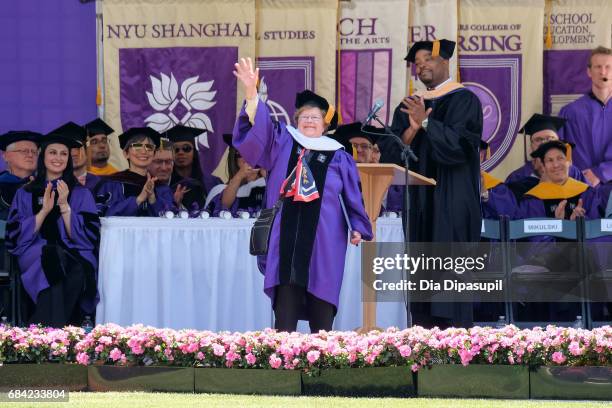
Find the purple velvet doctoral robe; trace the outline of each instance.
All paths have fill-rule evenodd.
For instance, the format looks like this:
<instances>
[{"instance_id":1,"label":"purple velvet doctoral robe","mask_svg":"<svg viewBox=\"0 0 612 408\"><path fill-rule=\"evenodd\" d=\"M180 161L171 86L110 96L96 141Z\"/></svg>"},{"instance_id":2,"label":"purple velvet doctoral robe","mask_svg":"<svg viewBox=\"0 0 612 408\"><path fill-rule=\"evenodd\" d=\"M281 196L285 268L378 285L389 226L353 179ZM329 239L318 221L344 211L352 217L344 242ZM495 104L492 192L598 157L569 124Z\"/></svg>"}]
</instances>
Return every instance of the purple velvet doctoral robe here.
<instances>
[{"instance_id":1,"label":"purple velvet doctoral robe","mask_svg":"<svg viewBox=\"0 0 612 408\"><path fill-rule=\"evenodd\" d=\"M105 216L149 216L158 217L160 213L174 208L172 191L168 185L159 185L155 186L156 203L150 204L146 201L138 205L136 201L136 196L141 192L147 177L139 175L128 170L108 176L98 190L98 194L104 195L110 194L108 207Z\"/></svg>"},{"instance_id":2,"label":"purple velvet doctoral robe","mask_svg":"<svg viewBox=\"0 0 612 408\"><path fill-rule=\"evenodd\" d=\"M218 216L222 210L230 211L233 217L239 217L239 212L248 212L251 218L256 218L259 211L263 208L266 189L265 178L260 178L252 183L248 183L242 186L238 189L236 198L230 207L226 207L222 205L223 186L228 186L222 182L211 190L210 194L215 194L206 208L211 212L213 216Z\"/></svg>"},{"instance_id":3,"label":"purple velvet doctoral robe","mask_svg":"<svg viewBox=\"0 0 612 408\"><path fill-rule=\"evenodd\" d=\"M364 240L371 240L373 236L370 223L365 210L359 186L359 175L353 158L342 149L335 151L328 165L320 205L319 221L316 225L316 231L308 271L307 291L317 297L338 307L340 291L343 277L346 251L348 240L347 233L348 227L340 205L339 194L343 199L353 231L360 232ZM259 102L257 108L253 127L243 107L236 121L233 133L232 144L250 165L268 170L267 189L265 208L271 208L279 198L281 186L288 174L288 167L294 148L294 140L285 125L272 121L265 103ZM265 293L273 300L275 287L281 283L281 254L282 240L286 241L294 238L281 235L281 223L283 211L288 211L294 204L291 198L287 198L275 219L271 234L267 256L259 261L260 268L265 275L264 284Z\"/></svg>"},{"instance_id":4,"label":"purple velvet doctoral robe","mask_svg":"<svg viewBox=\"0 0 612 408\"><path fill-rule=\"evenodd\" d=\"M514 194L505 184L498 184L498 185L488 190L488 195L487 199L481 199L481 205L483 218L488 219L497 219L502 215L508 216L510 219L514 219L518 218L519 212L519 207Z\"/></svg>"},{"instance_id":5,"label":"purple velvet doctoral robe","mask_svg":"<svg viewBox=\"0 0 612 408\"><path fill-rule=\"evenodd\" d=\"M568 120L558 134L562 139L575 144L572 155L573 163L581 170L591 169L602 183L612 182L612 98L605 105L590 93L589 93L562 108L558 115Z\"/></svg>"},{"instance_id":6,"label":"purple velvet doctoral robe","mask_svg":"<svg viewBox=\"0 0 612 408\"><path fill-rule=\"evenodd\" d=\"M24 288L35 304L39 293L50 286L42 267L42 250L48 241L42 236L41 231L35 233L35 212L33 208L32 194L21 187L17 192L9 213L7 228L7 246L11 254L17 257ZM71 226L72 238L68 237L62 217L57 220L57 227L60 236L55 238L67 249L78 251L79 255L93 267L97 278L98 261L96 254L100 238L100 225L95 202L91 193L84 187L79 185L74 187L70 193L69 202L71 209ZM96 299L82 299L81 306L85 312L91 313L95 310Z\"/></svg>"}]
</instances>

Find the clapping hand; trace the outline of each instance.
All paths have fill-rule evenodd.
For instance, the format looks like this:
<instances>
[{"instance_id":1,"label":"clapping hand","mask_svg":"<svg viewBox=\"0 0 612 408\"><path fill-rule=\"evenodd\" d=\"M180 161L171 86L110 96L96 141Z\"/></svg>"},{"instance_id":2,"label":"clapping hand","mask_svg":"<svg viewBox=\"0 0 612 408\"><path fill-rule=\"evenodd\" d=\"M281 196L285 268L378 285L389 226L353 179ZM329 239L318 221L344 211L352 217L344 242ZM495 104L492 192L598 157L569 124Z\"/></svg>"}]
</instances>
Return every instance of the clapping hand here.
<instances>
[{"instance_id":1,"label":"clapping hand","mask_svg":"<svg viewBox=\"0 0 612 408\"><path fill-rule=\"evenodd\" d=\"M257 68L253 69L253 64L251 58L241 58L239 62L235 64L235 69L233 73L238 79L242 83L245 93L246 99L254 99L257 95L257 86L259 74L259 69Z\"/></svg>"},{"instance_id":2,"label":"clapping hand","mask_svg":"<svg viewBox=\"0 0 612 408\"><path fill-rule=\"evenodd\" d=\"M173 195L173 197L174 201L177 206L180 206L184 198L184 196L187 192L191 191L187 186L183 186L179 184L176 189Z\"/></svg>"},{"instance_id":3,"label":"clapping hand","mask_svg":"<svg viewBox=\"0 0 612 408\"><path fill-rule=\"evenodd\" d=\"M49 214L52 210L55 204L54 202L55 198L55 191L52 190L52 186L51 182L48 182L44 192L42 206L41 211L45 215Z\"/></svg>"},{"instance_id":4,"label":"clapping hand","mask_svg":"<svg viewBox=\"0 0 612 408\"><path fill-rule=\"evenodd\" d=\"M574 220L578 217L584 217L586 211L583 206L583 200L579 198L578 204L574 209L570 217L570 220Z\"/></svg>"},{"instance_id":5,"label":"clapping hand","mask_svg":"<svg viewBox=\"0 0 612 408\"><path fill-rule=\"evenodd\" d=\"M432 110L432 108L426 109L423 98L419 97L405 97L402 102L403 107L400 108L401 111L409 115L410 127L415 130L419 130L422 126L422 122L428 117Z\"/></svg>"}]
</instances>

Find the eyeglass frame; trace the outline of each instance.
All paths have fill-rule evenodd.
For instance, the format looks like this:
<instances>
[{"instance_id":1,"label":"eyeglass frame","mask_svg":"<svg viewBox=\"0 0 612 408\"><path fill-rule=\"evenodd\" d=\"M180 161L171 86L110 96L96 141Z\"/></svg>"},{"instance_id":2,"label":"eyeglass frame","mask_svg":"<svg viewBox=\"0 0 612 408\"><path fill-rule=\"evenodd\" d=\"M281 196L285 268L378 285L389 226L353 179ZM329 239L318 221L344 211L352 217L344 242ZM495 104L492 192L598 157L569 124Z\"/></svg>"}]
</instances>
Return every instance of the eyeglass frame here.
<instances>
[{"instance_id":1,"label":"eyeglass frame","mask_svg":"<svg viewBox=\"0 0 612 408\"><path fill-rule=\"evenodd\" d=\"M154 153L157 147L155 144L144 143L140 142L134 142L129 145L128 148L134 148L136 151L144 149L146 153L147 152L152 152Z\"/></svg>"}]
</instances>

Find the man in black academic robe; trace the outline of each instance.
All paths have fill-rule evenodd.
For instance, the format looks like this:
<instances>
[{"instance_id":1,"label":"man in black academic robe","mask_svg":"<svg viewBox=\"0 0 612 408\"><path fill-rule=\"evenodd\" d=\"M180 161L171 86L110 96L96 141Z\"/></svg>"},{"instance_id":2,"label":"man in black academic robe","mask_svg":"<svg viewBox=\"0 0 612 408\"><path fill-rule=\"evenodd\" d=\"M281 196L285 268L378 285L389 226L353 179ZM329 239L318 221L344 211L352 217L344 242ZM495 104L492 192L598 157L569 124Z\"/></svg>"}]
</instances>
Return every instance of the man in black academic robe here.
<instances>
[{"instance_id":1,"label":"man in black academic robe","mask_svg":"<svg viewBox=\"0 0 612 408\"><path fill-rule=\"evenodd\" d=\"M411 242L479 242L481 228L479 146L482 133L483 121L481 104L476 95L451 79L449 73L449 60L454 51L455 43L447 40L417 42L411 48L406 58L408 62L415 64L418 77L427 86L428 90L405 98L395 110L391 129L410 145L418 158L418 162L411 161L410 169L422 175L435 179L437 183L436 187L424 186L414 186L410 188L409 236ZM418 310L420 306L429 309L426 305L417 305L413 310L413 323L428 325L471 325L471 304L465 303L433 305L430 310ZM435 318L435 309L445 309ZM399 159L397 153L394 162Z\"/></svg>"}]
</instances>

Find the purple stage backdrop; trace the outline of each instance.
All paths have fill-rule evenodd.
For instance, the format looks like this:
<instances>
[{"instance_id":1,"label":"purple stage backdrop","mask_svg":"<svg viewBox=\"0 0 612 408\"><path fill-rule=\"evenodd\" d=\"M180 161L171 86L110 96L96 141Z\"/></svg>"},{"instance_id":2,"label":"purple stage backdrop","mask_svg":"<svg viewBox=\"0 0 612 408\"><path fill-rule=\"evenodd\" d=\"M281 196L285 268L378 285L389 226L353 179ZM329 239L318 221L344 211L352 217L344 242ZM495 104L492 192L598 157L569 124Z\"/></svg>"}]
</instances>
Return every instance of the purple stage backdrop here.
<instances>
[{"instance_id":1,"label":"purple stage backdrop","mask_svg":"<svg viewBox=\"0 0 612 408\"><path fill-rule=\"evenodd\" d=\"M10 130L28 129L46 133L69 119L81 124L96 117L96 66L95 7L94 2L83 4L76 0L32 0L22 1L2 1L0 15L0 98L0 134ZM3 160L0 167L4 168Z\"/></svg>"}]
</instances>

